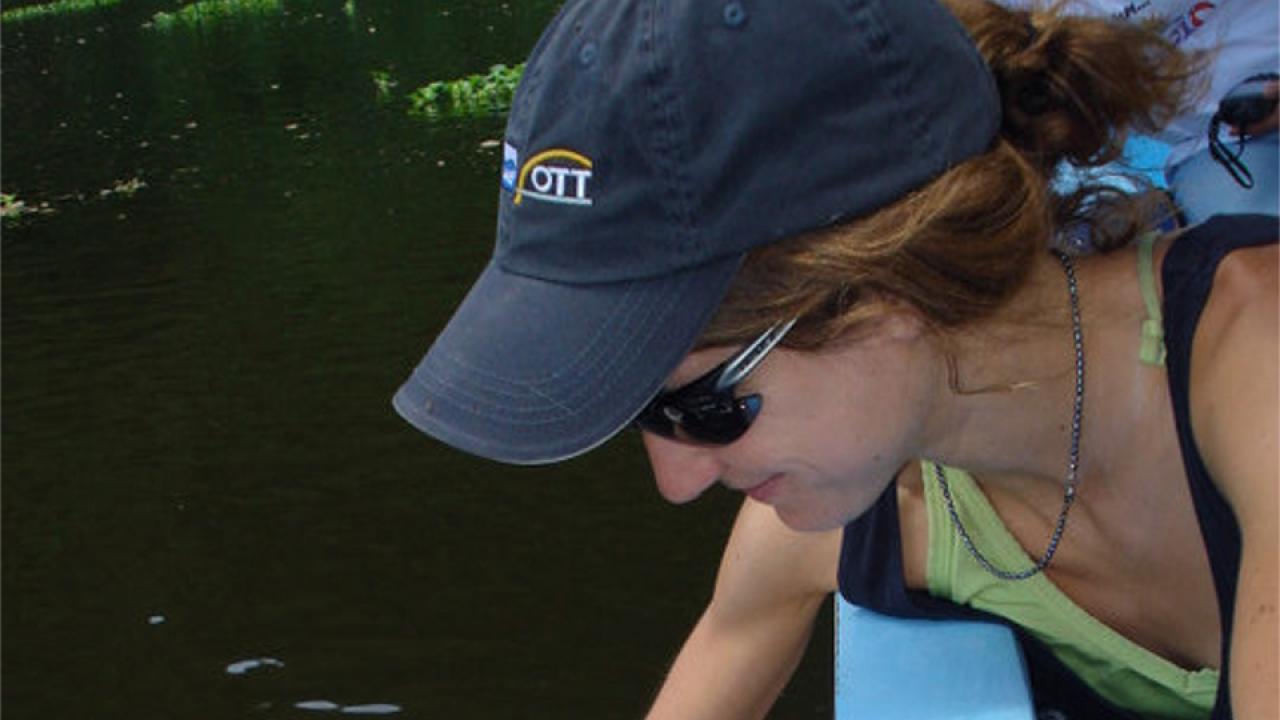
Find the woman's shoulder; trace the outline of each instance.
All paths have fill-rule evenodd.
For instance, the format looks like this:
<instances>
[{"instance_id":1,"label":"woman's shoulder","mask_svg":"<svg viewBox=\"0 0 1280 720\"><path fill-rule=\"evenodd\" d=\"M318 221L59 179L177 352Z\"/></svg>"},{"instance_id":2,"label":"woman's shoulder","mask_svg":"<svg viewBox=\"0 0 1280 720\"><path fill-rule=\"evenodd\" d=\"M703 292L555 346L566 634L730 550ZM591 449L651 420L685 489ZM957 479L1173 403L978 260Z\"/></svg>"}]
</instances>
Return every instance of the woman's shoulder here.
<instances>
[{"instance_id":1,"label":"woman's shoulder","mask_svg":"<svg viewBox=\"0 0 1280 720\"><path fill-rule=\"evenodd\" d=\"M1215 274L1215 295L1220 288L1222 296L1232 300L1248 301L1260 308L1268 308L1274 311L1277 301L1277 278L1280 273L1278 245L1274 239L1269 243L1236 249L1224 257Z\"/></svg>"},{"instance_id":2,"label":"woman's shoulder","mask_svg":"<svg viewBox=\"0 0 1280 720\"><path fill-rule=\"evenodd\" d=\"M1260 350L1274 349L1280 328L1277 323L1280 313L1280 248L1274 243L1236 249L1225 255L1214 272L1212 287L1196 330L1193 348L1193 368L1211 370L1216 363L1229 362L1238 355L1246 362ZM1209 377L1216 377L1219 373L1209 373Z\"/></svg>"},{"instance_id":3,"label":"woman's shoulder","mask_svg":"<svg viewBox=\"0 0 1280 720\"><path fill-rule=\"evenodd\" d=\"M1162 268L1160 283L1166 308L1178 314L1191 314L1175 321L1194 327L1194 351L1198 354L1231 351L1239 346L1274 338L1276 312L1280 304L1277 281L1280 271L1280 256L1277 252L1277 241L1280 237L1280 223L1273 217L1243 215L1239 216L1216 216L1203 223L1165 236L1156 243L1155 266ZM1253 341L1250 330L1260 333ZM1235 342L1223 344L1229 336Z\"/></svg>"},{"instance_id":4,"label":"woman's shoulder","mask_svg":"<svg viewBox=\"0 0 1280 720\"><path fill-rule=\"evenodd\" d=\"M1275 243L1239 248L1225 255L1214 272L1212 287L1195 332L1190 361L1191 422L1198 447L1216 483L1238 512L1256 495L1258 485L1275 484L1280 386L1280 254Z\"/></svg>"}]
</instances>

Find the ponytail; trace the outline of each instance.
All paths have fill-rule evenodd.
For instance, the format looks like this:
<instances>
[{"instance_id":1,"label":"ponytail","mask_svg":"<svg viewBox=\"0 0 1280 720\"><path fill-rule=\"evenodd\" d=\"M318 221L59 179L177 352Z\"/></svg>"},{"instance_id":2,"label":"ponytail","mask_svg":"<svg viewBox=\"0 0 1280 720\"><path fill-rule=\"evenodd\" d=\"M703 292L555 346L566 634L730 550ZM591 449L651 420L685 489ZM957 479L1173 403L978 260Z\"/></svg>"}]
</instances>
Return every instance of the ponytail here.
<instances>
[{"instance_id":1,"label":"ponytail","mask_svg":"<svg viewBox=\"0 0 1280 720\"><path fill-rule=\"evenodd\" d=\"M1185 54L1151 27L1113 19L1068 14L1062 2L1048 10L1026 11L1012 10L986 0L948 0L948 6L965 26L997 79L1001 91L1003 115L1002 135L1049 173L1064 161L1078 167L1095 167L1119 158L1129 129L1154 133L1187 109L1189 97L1195 89L1202 58Z\"/></svg>"}]
</instances>

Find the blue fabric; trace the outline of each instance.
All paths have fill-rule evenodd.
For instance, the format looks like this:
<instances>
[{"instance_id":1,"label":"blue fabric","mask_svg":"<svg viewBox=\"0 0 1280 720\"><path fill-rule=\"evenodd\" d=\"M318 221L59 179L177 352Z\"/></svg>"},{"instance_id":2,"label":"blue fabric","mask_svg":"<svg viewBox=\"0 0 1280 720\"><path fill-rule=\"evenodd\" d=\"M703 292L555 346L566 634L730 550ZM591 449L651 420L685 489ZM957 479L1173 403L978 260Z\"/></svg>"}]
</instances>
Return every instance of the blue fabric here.
<instances>
[{"instance_id":1,"label":"blue fabric","mask_svg":"<svg viewBox=\"0 0 1280 720\"><path fill-rule=\"evenodd\" d=\"M1236 182L1222 165L1211 157L1208 150L1202 150L1169 170L1168 175L1170 189L1188 224L1198 223L1215 214L1280 214L1280 133L1272 132L1262 136L1251 138L1245 142L1240 158L1247 167L1254 180L1253 188L1244 188ZM1238 146L1236 140L1227 140L1227 145L1234 151Z\"/></svg>"},{"instance_id":2,"label":"blue fabric","mask_svg":"<svg viewBox=\"0 0 1280 720\"><path fill-rule=\"evenodd\" d=\"M1167 188L1165 169L1171 150L1169 145L1159 140L1144 136L1132 136L1126 142L1121 163L1126 170L1141 173L1157 187Z\"/></svg>"}]
</instances>

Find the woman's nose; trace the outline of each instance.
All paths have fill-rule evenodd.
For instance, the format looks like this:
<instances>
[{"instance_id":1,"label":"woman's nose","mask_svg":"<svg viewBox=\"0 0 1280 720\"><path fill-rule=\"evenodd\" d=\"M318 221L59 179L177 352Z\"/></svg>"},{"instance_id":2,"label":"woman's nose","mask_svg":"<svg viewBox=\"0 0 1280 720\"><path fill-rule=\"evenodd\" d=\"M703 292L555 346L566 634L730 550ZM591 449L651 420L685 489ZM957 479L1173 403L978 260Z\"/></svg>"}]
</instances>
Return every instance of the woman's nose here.
<instances>
[{"instance_id":1,"label":"woman's nose","mask_svg":"<svg viewBox=\"0 0 1280 720\"><path fill-rule=\"evenodd\" d=\"M722 473L722 468L711 449L671 440L645 432L643 440L659 492L670 502L680 504L695 499L716 482Z\"/></svg>"}]
</instances>

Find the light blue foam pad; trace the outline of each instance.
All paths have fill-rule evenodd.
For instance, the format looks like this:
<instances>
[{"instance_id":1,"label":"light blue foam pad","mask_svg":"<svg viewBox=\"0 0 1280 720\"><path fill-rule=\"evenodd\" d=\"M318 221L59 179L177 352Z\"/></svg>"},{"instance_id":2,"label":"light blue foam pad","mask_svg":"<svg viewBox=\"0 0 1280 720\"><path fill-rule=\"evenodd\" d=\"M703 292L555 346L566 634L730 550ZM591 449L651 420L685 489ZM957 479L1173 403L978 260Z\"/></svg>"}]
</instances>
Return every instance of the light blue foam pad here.
<instances>
[{"instance_id":1,"label":"light blue foam pad","mask_svg":"<svg viewBox=\"0 0 1280 720\"><path fill-rule=\"evenodd\" d=\"M968 621L909 620L888 617L852 605L836 595L835 720L1034 720L1035 715L1022 656L1013 632L1001 625Z\"/></svg>"}]
</instances>

